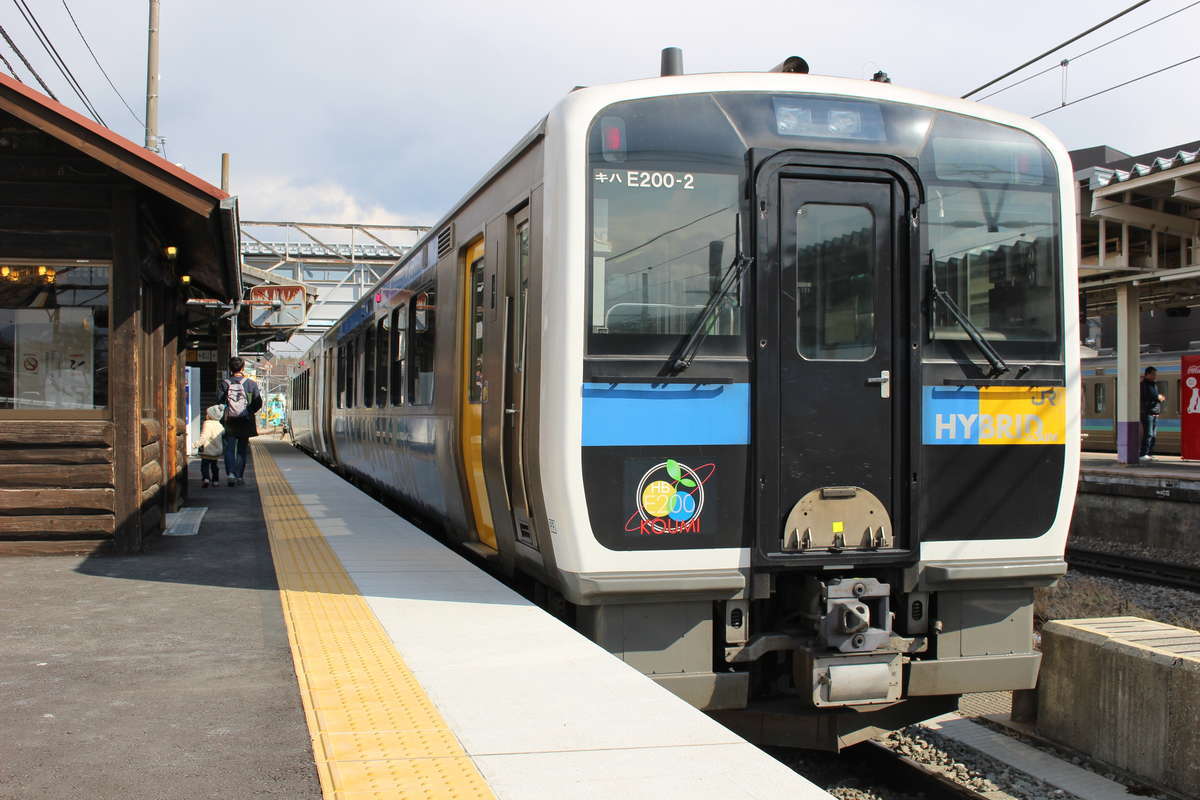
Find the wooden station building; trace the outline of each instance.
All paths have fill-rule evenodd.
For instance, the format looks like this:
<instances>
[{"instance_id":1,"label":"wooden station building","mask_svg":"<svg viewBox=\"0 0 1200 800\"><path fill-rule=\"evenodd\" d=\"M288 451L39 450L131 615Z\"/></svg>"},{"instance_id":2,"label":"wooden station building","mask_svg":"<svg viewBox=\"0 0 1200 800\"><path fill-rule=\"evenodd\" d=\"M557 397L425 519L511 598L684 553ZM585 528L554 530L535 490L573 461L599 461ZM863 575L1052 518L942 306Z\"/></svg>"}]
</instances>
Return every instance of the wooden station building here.
<instances>
[{"instance_id":1,"label":"wooden station building","mask_svg":"<svg viewBox=\"0 0 1200 800\"><path fill-rule=\"evenodd\" d=\"M162 531L165 513L179 507L186 492L186 453L183 417L183 354L189 330L213 326L222 309L235 308L241 289L236 200L188 172L5 75L0 75L0 552L88 551L110 543L123 552L139 551L146 539Z\"/></svg>"}]
</instances>

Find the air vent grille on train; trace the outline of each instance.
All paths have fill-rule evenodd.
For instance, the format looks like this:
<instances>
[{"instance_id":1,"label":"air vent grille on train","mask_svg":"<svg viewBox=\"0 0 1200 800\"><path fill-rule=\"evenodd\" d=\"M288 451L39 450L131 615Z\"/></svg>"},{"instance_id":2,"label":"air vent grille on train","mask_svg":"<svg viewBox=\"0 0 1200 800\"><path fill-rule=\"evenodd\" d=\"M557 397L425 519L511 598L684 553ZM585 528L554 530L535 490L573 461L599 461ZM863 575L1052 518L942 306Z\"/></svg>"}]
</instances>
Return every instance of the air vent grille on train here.
<instances>
[{"instance_id":1,"label":"air vent grille on train","mask_svg":"<svg viewBox=\"0 0 1200 800\"><path fill-rule=\"evenodd\" d=\"M453 222L441 230L437 236L437 251L439 259L447 255L452 249L454 245L453 226Z\"/></svg>"}]
</instances>

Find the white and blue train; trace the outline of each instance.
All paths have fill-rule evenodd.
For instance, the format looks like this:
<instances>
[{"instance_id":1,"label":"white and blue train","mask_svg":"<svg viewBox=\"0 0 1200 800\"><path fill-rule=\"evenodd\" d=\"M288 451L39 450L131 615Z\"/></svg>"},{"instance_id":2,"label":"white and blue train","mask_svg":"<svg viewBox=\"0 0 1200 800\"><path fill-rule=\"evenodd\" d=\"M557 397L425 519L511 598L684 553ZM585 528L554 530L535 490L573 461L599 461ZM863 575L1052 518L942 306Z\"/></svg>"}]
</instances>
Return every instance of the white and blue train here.
<instances>
[{"instance_id":1,"label":"white and blue train","mask_svg":"<svg viewBox=\"0 0 1200 800\"><path fill-rule=\"evenodd\" d=\"M588 636L682 697L760 741L835 748L950 707L959 693L1033 687L1041 658L1033 645L1033 590L1060 576L1077 479L1080 433L1074 189L1068 155L1047 128L1015 114L893 85L780 71L660 77L572 91L385 277L313 346L293 380L291 417L296 445L378 492L454 545L475 554Z\"/></svg>"}]
</instances>

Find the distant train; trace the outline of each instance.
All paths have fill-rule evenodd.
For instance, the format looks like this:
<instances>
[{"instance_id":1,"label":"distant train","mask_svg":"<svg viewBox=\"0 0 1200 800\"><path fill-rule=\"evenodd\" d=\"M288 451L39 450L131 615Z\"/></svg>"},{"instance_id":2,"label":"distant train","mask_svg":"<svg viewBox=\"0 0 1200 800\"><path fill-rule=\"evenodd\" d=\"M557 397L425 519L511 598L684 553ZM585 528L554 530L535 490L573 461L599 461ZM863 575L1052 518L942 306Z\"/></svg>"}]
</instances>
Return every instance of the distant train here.
<instances>
[{"instance_id":1,"label":"distant train","mask_svg":"<svg viewBox=\"0 0 1200 800\"><path fill-rule=\"evenodd\" d=\"M1082 401L1083 450L1115 452L1116 444L1117 360L1115 355L1082 359L1081 368L1083 386ZM1157 382L1159 393L1166 397L1158 423L1155 455L1180 455L1181 395L1180 357L1188 353L1177 351L1141 355L1137 379L1141 380L1141 371L1152 365L1157 368Z\"/></svg>"},{"instance_id":2,"label":"distant train","mask_svg":"<svg viewBox=\"0 0 1200 800\"><path fill-rule=\"evenodd\" d=\"M573 91L524 137L397 266L314 345L292 381L294 443L391 500L445 539L482 559L582 632L687 700L761 741L835 748L950 707L959 693L1033 687L1041 659L1032 642L1033 589L1060 576L1079 463L1075 191L1068 154L1045 127L1015 114L887 84L787 72L665 76Z\"/></svg>"}]
</instances>

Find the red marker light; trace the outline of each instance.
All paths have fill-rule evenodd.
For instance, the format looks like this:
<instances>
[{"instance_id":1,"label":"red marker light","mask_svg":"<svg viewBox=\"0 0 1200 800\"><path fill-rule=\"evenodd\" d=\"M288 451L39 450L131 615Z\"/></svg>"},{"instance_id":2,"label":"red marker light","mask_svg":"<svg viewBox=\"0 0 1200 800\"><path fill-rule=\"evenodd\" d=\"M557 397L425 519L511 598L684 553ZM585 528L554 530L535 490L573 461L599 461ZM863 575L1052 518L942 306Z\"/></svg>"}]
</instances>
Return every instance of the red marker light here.
<instances>
[{"instance_id":1,"label":"red marker light","mask_svg":"<svg viewBox=\"0 0 1200 800\"><path fill-rule=\"evenodd\" d=\"M625 122L622 118L613 116L609 117L601 117L600 123L601 145L605 161L612 162L624 162L626 153L626 137Z\"/></svg>"},{"instance_id":2,"label":"red marker light","mask_svg":"<svg viewBox=\"0 0 1200 800\"><path fill-rule=\"evenodd\" d=\"M614 125L604 127L604 146L607 151L620 151L622 148L622 132L620 128Z\"/></svg>"}]
</instances>

